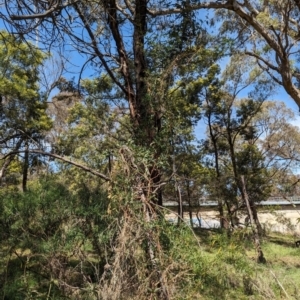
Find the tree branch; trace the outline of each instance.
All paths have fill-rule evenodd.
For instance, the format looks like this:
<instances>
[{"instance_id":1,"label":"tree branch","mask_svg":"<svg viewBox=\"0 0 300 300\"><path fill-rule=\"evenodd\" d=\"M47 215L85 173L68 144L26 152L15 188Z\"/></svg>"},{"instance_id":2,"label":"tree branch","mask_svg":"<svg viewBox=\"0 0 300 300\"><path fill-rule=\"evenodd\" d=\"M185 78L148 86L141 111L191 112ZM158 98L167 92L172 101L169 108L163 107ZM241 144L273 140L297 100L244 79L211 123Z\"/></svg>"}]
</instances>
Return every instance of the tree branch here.
<instances>
[{"instance_id":1,"label":"tree branch","mask_svg":"<svg viewBox=\"0 0 300 300\"><path fill-rule=\"evenodd\" d=\"M52 153L51 153L36 149L31 149L30 148L29 153L33 153L42 155L54 158L62 161L77 167L100 178L106 181L111 181L111 179L105 175L94 170L93 169L76 162L72 161L71 160L59 155ZM19 153L23 153L26 151L24 150L19 150L17 151L13 151L3 157L2 159L4 159L11 155L15 155Z\"/></svg>"},{"instance_id":2,"label":"tree branch","mask_svg":"<svg viewBox=\"0 0 300 300\"><path fill-rule=\"evenodd\" d=\"M71 4L72 3L67 2L67 3L63 5L59 5L59 1L58 1L55 3L42 13L27 15L12 15L10 16L12 20L17 21L23 20L38 19L42 19L47 17L51 15L54 11L61 10L65 8Z\"/></svg>"},{"instance_id":3,"label":"tree branch","mask_svg":"<svg viewBox=\"0 0 300 300\"><path fill-rule=\"evenodd\" d=\"M106 10L108 19L108 24L112 34L115 44L116 44L120 62L120 71L125 82L125 87L126 93L127 99L129 106L130 114L132 119L136 124L138 113L137 105L136 101L135 92L133 86L133 81L130 73L129 60L127 52L125 48L124 41L120 32L119 27L119 23L117 13L117 8L115 0L108 0L104 2L104 6Z\"/></svg>"},{"instance_id":4,"label":"tree branch","mask_svg":"<svg viewBox=\"0 0 300 300\"><path fill-rule=\"evenodd\" d=\"M15 133L17 134L14 134L5 138L1 140L0 139L0 144L3 144L7 142L8 141L21 136L21 134L19 133Z\"/></svg>"},{"instance_id":5,"label":"tree branch","mask_svg":"<svg viewBox=\"0 0 300 300\"><path fill-rule=\"evenodd\" d=\"M75 3L74 6L75 9L83 23L85 28L87 31L91 39L93 50L94 48L95 53L98 57L111 78L117 85L125 94L126 95L128 95L128 91L127 90L117 79L108 65L104 58L104 56L100 51L97 45L97 42L95 37L90 26L89 25L87 20L86 19L79 6Z\"/></svg>"},{"instance_id":6,"label":"tree branch","mask_svg":"<svg viewBox=\"0 0 300 300\"><path fill-rule=\"evenodd\" d=\"M281 81L273 75L269 69L269 67L265 67L262 65L261 64L258 58L257 62L259 66L262 70L266 71L269 76L274 80L274 82L278 83L279 85L283 85L282 81Z\"/></svg>"}]
</instances>

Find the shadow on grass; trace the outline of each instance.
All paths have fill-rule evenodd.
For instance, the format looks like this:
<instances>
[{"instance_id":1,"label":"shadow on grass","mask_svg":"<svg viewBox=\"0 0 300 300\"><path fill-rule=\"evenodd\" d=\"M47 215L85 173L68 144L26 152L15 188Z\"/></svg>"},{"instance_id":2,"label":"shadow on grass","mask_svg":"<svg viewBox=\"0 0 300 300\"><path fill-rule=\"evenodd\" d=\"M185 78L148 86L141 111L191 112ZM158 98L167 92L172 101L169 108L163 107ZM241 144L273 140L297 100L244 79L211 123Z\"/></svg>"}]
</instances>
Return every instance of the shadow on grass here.
<instances>
[{"instance_id":1,"label":"shadow on grass","mask_svg":"<svg viewBox=\"0 0 300 300\"><path fill-rule=\"evenodd\" d=\"M295 244L295 242L288 240L285 239L281 237L269 236L268 235L267 240L268 242L276 244L281 246L288 247L294 247L292 248L296 247ZM300 249L299 250L300 252Z\"/></svg>"},{"instance_id":2,"label":"shadow on grass","mask_svg":"<svg viewBox=\"0 0 300 300\"><path fill-rule=\"evenodd\" d=\"M224 233L220 228L194 228L193 230L197 237L199 237L203 243L208 244L210 243L211 239L212 236Z\"/></svg>"}]
</instances>

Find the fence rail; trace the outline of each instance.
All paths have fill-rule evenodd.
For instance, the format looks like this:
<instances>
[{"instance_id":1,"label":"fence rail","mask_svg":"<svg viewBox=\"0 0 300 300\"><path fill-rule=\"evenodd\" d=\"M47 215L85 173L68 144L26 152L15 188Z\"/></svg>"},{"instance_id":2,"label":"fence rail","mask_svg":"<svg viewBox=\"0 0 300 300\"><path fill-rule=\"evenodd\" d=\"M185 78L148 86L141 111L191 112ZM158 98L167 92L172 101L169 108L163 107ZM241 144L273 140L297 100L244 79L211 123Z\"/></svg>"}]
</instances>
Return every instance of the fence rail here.
<instances>
[{"instance_id":1,"label":"fence rail","mask_svg":"<svg viewBox=\"0 0 300 300\"><path fill-rule=\"evenodd\" d=\"M283 206L291 206L296 207L294 206L300 205L300 196L294 196L284 197L274 196L276 197L271 197L266 200L262 201L256 203L256 205L261 206L274 206L278 205ZM208 198L200 198L197 204L190 205L193 206L213 207L218 205L218 201ZM163 205L167 207L177 206L179 202L175 201L165 201L164 200ZM189 202L183 201L182 205L185 206L189 206Z\"/></svg>"}]
</instances>

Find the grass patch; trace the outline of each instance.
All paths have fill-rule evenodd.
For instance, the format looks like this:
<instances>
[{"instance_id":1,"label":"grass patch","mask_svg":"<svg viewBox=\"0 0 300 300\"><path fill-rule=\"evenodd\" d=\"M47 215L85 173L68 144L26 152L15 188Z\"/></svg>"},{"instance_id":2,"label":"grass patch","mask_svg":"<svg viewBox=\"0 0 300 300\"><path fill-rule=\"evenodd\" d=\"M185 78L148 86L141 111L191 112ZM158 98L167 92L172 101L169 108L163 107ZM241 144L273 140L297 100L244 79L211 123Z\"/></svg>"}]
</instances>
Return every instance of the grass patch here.
<instances>
[{"instance_id":1,"label":"grass patch","mask_svg":"<svg viewBox=\"0 0 300 300\"><path fill-rule=\"evenodd\" d=\"M206 264L210 266L207 270L205 284L201 293L204 299L300 299L300 294L298 290L298 284L300 281L300 249L295 247L292 236L277 234L271 234L264 239L262 246L267 261L267 265L260 265L255 262L256 255L250 234L242 230L234 233L229 236L225 233L221 233L217 231L202 231L198 229L196 232L203 247L204 254L201 255L206 258Z\"/></svg>"}]
</instances>

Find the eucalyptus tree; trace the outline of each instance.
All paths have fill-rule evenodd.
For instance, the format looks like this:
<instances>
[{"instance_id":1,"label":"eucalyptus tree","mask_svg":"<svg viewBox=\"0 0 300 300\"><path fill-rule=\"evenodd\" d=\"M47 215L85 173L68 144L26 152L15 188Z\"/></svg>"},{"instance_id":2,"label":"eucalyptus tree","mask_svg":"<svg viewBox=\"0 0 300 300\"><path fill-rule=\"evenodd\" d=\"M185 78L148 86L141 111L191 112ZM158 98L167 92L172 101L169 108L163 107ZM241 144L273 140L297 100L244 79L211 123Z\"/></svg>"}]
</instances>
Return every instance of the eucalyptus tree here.
<instances>
[{"instance_id":1,"label":"eucalyptus tree","mask_svg":"<svg viewBox=\"0 0 300 300\"><path fill-rule=\"evenodd\" d=\"M275 1L271 0L257 0L253 1L245 0L241 1L233 0L229 0L217 1L189 2L188 4L189 10L212 9L217 13L213 23L217 23L219 36L224 34L228 39L234 41L232 51L236 53L246 54L254 58L258 66L267 73L276 84L281 85L296 103L300 107L300 101L299 78L300 76L298 64L299 60L299 27L300 5L298 0ZM183 8L179 5L174 4L174 7L158 6L149 7L149 13L153 16L158 16L174 14L178 14L182 12Z\"/></svg>"},{"instance_id":2,"label":"eucalyptus tree","mask_svg":"<svg viewBox=\"0 0 300 300\"><path fill-rule=\"evenodd\" d=\"M293 121L295 121L295 113L285 105L285 103L278 101L265 101L259 114L255 117L254 122L257 132L258 138L256 142L261 150L263 155L266 167L269 169L269 180L272 187L272 195L277 196L288 196L299 193L297 174L297 169L299 161L299 128L293 125Z\"/></svg>"},{"instance_id":3,"label":"eucalyptus tree","mask_svg":"<svg viewBox=\"0 0 300 300\"><path fill-rule=\"evenodd\" d=\"M228 7L222 3L226 11L219 12L220 20L222 24L221 29L225 34L234 35L238 38L239 43L237 44L236 51L244 53L254 58L261 69L265 71L276 84L281 85L296 103L300 106L299 77L298 63L299 57L299 26L300 6L299 2L295 0L279 1L266 1L229 1L226 3Z\"/></svg>"},{"instance_id":4,"label":"eucalyptus tree","mask_svg":"<svg viewBox=\"0 0 300 300\"><path fill-rule=\"evenodd\" d=\"M235 223L235 216L237 212L245 207L245 197L240 176L245 176L246 187L255 221L258 227L260 226L255 206L255 202L261 201L266 195L267 186L264 182L266 176L263 164L263 158L257 145L257 133L254 124L255 117L259 112L263 103L273 93L273 86L268 80L262 71L257 68L253 59L248 59L243 55L234 55L224 70L220 80L218 80L206 90L203 115L207 125L207 132L208 138L206 142L206 147L215 172L214 183L210 190L218 200L221 226L225 226L225 215L223 211L223 205L225 204L228 217L233 226Z\"/></svg>"}]
</instances>

